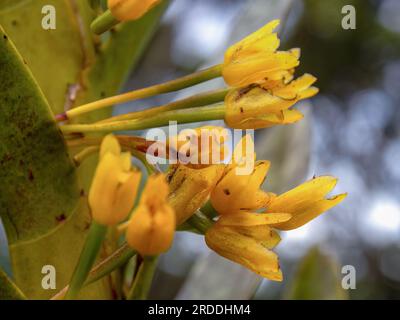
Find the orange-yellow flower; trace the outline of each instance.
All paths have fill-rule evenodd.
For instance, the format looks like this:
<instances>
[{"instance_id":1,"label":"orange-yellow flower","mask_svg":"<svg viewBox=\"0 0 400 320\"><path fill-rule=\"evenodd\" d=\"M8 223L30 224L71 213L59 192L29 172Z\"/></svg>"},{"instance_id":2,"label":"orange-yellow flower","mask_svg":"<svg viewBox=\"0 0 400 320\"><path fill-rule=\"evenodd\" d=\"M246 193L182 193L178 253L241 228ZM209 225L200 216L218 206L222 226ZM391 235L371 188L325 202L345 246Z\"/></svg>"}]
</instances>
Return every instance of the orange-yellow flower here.
<instances>
[{"instance_id":1,"label":"orange-yellow flower","mask_svg":"<svg viewBox=\"0 0 400 320\"><path fill-rule=\"evenodd\" d=\"M254 170L246 175L235 175L235 169L243 164L242 157L239 156L239 148L250 144L247 140L242 139L240 143L235 147L234 156L235 162L228 166L225 174L211 193L210 201L212 205L219 215L217 222L206 232L205 239L208 246L223 257L240 264L260 275L269 279L278 281L282 281L282 273L279 267L278 256L272 250L278 243L280 238L275 229L290 230L301 226L338 204L345 198L347 194L341 194L326 199L326 195L335 187L337 179L327 176L315 178L279 196L261 190L260 186L264 180L269 167L269 162L265 161L256 162ZM263 208L262 213L256 212Z\"/></svg>"},{"instance_id":2,"label":"orange-yellow flower","mask_svg":"<svg viewBox=\"0 0 400 320\"><path fill-rule=\"evenodd\" d=\"M120 21L136 20L144 15L153 7L158 4L162 0L108 0L108 7L115 18Z\"/></svg>"},{"instance_id":3,"label":"orange-yellow flower","mask_svg":"<svg viewBox=\"0 0 400 320\"><path fill-rule=\"evenodd\" d=\"M297 122L303 118L303 114L299 111L291 108L294 104L301 100L309 98L318 93L318 89L311 85L316 81L315 77L309 74L306 74L294 80L287 83L283 81L274 83L269 83L258 85L253 85L243 88L231 90L225 98L225 121L227 125L233 128L247 129L250 128L256 129Z\"/></svg>"},{"instance_id":4,"label":"orange-yellow flower","mask_svg":"<svg viewBox=\"0 0 400 320\"><path fill-rule=\"evenodd\" d=\"M205 236L205 241L210 248L220 255L232 261L240 264L258 274L271 280L282 281L282 274L279 264L278 255L271 250L281 241L278 233L270 227L270 224L287 221L292 215L283 213L269 214L260 214L248 212L239 212L228 215L222 215L219 219L207 232Z\"/></svg>"},{"instance_id":5,"label":"orange-yellow flower","mask_svg":"<svg viewBox=\"0 0 400 320\"><path fill-rule=\"evenodd\" d=\"M259 84L268 81L279 81L287 78L290 74L292 69L299 65L299 50L281 51L277 51L280 42L277 36L273 31L279 24L280 20L273 20L262 28L232 46L226 51L223 66L222 74L226 83L234 87L241 87L256 83Z\"/></svg>"},{"instance_id":6,"label":"orange-yellow flower","mask_svg":"<svg viewBox=\"0 0 400 320\"><path fill-rule=\"evenodd\" d=\"M333 189L336 183L336 179L328 176L323 176L311 180L281 195L272 198L266 210L262 213L239 211L228 214L221 214L218 220L206 233L205 239L208 246L218 254L232 261L240 264L258 274L271 280L282 281L282 276L277 255L271 251L278 243L280 238L274 229L287 230L298 228L341 202L347 195L342 194L326 199L326 195Z\"/></svg>"},{"instance_id":7,"label":"orange-yellow flower","mask_svg":"<svg viewBox=\"0 0 400 320\"><path fill-rule=\"evenodd\" d=\"M210 197L211 204L220 215L235 213L241 211L250 211L265 208L274 196L272 193L268 193L260 189L261 184L263 183L270 166L270 161L260 161L254 162L255 157L254 150L254 143L250 136L246 136L236 145L233 155L233 164L227 167L224 175L213 190ZM238 170L238 168L245 170L246 165L250 167L246 174ZM250 147L246 149L246 143Z\"/></svg>"},{"instance_id":8,"label":"orange-yellow flower","mask_svg":"<svg viewBox=\"0 0 400 320\"><path fill-rule=\"evenodd\" d=\"M100 159L89 193L89 203L93 219L98 223L104 225L114 225L124 220L129 214L132 209L134 204L141 175L140 171L132 169L131 164L131 157L130 153L121 153L121 149L117 139L112 135L108 135L103 140L100 152Z\"/></svg>"},{"instance_id":9,"label":"orange-yellow flower","mask_svg":"<svg viewBox=\"0 0 400 320\"><path fill-rule=\"evenodd\" d=\"M169 202L175 210L177 219L177 225L179 225L187 220L198 209L208 200L211 192L222 175L224 171L224 165L214 165L199 169L195 169L180 165L172 167L168 175L169 186L170 188Z\"/></svg>"},{"instance_id":10,"label":"orange-yellow flower","mask_svg":"<svg viewBox=\"0 0 400 320\"><path fill-rule=\"evenodd\" d=\"M274 198L269 205L266 211L266 214L277 212L282 212L289 213L293 216L290 220L273 225L275 228L283 230L289 230L297 228L305 224L319 215L335 206L345 199L348 194L340 194L327 199L326 197L334 188L337 182L337 179L331 176L321 176L310 180L289 191Z\"/></svg>"},{"instance_id":11,"label":"orange-yellow flower","mask_svg":"<svg viewBox=\"0 0 400 320\"><path fill-rule=\"evenodd\" d=\"M131 247L135 249L143 256L155 256L168 250L172 243L176 224L175 212L168 202L169 187L163 174L150 176L142 195L138 206L135 210L127 226L126 235L127 242Z\"/></svg>"}]
</instances>

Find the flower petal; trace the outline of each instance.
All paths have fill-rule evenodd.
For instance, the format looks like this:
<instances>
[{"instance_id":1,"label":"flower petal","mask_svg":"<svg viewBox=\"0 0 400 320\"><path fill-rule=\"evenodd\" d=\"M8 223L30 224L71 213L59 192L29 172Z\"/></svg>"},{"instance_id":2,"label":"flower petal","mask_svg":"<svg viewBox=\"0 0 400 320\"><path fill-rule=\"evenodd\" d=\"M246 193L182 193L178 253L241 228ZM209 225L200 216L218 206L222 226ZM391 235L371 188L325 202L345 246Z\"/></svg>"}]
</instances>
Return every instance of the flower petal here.
<instances>
[{"instance_id":1,"label":"flower petal","mask_svg":"<svg viewBox=\"0 0 400 320\"><path fill-rule=\"evenodd\" d=\"M292 215L288 213L264 213L242 212L237 212L239 213L234 213L221 216L217 223L222 226L229 226L233 227L238 226L249 227L261 225L268 225L280 223L285 222L291 219Z\"/></svg>"},{"instance_id":2,"label":"flower petal","mask_svg":"<svg viewBox=\"0 0 400 320\"><path fill-rule=\"evenodd\" d=\"M119 156L121 152L121 148L117 138L112 134L106 135L103 139L100 150L100 158L101 158L107 153L111 153L117 156Z\"/></svg>"},{"instance_id":3,"label":"flower petal","mask_svg":"<svg viewBox=\"0 0 400 320\"><path fill-rule=\"evenodd\" d=\"M182 165L180 165L171 169L167 177L170 188L169 203L175 210L177 217L177 224L179 225L185 221L198 209L207 201L211 192L224 172L224 165L214 165L200 169L192 169Z\"/></svg>"},{"instance_id":4,"label":"flower petal","mask_svg":"<svg viewBox=\"0 0 400 320\"><path fill-rule=\"evenodd\" d=\"M303 211L298 211L294 213L292 218L288 221L271 226L281 230L290 230L295 229L302 226L315 218L324 212L327 211L338 204L343 201L347 194L341 194L330 198L317 201L312 204Z\"/></svg>"},{"instance_id":5,"label":"flower petal","mask_svg":"<svg viewBox=\"0 0 400 320\"><path fill-rule=\"evenodd\" d=\"M337 179L331 176L322 176L310 180L289 191L285 193L280 195L273 199L268 208L267 212L286 212L294 214L301 212L315 202L323 199L329 192L333 190L337 182Z\"/></svg>"},{"instance_id":6,"label":"flower petal","mask_svg":"<svg viewBox=\"0 0 400 320\"><path fill-rule=\"evenodd\" d=\"M279 265L278 256L273 252L267 249L259 242L251 238L238 233L231 229L226 227L213 227L206 232L205 240L208 246L217 253L222 256L245 267L262 276L273 280L280 281L282 280L282 276Z\"/></svg>"},{"instance_id":7,"label":"flower petal","mask_svg":"<svg viewBox=\"0 0 400 320\"><path fill-rule=\"evenodd\" d=\"M239 59L244 51L274 51L278 48L279 44L279 40L276 35L272 33L275 28L279 25L280 21L278 20L273 20L255 32L246 37L242 40L233 45L226 50L225 57L225 63L229 63L236 59Z\"/></svg>"}]
</instances>

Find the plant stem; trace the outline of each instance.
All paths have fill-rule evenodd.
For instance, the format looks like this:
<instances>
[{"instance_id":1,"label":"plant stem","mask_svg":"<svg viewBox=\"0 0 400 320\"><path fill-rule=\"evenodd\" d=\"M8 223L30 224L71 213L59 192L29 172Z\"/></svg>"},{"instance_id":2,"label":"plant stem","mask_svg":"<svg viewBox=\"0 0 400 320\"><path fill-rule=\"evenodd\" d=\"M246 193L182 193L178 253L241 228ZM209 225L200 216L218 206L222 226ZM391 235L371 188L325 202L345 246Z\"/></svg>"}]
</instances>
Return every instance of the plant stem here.
<instances>
[{"instance_id":1,"label":"plant stem","mask_svg":"<svg viewBox=\"0 0 400 320\"><path fill-rule=\"evenodd\" d=\"M170 121L176 121L180 124L187 123L206 121L223 119L225 115L225 108L224 104L218 104L214 106L175 111L170 111L155 115L149 118L128 120L107 123L93 124L80 124L64 125L60 127L63 133L80 132L80 133L95 132L108 133L116 131L136 130L140 130L157 127L160 127L168 125Z\"/></svg>"},{"instance_id":2,"label":"plant stem","mask_svg":"<svg viewBox=\"0 0 400 320\"><path fill-rule=\"evenodd\" d=\"M91 284L108 275L118 268L122 266L131 258L136 255L136 251L131 248L125 243L119 248L109 256L93 267L84 283L84 286ZM193 228L199 230L198 234L204 234L207 229L211 227L213 222L210 220L204 220L204 218L201 214L200 217L196 215L188 219L182 226L186 224L191 226ZM51 300L58 300L63 298L65 294L68 289L68 286L66 286L58 293Z\"/></svg>"},{"instance_id":3,"label":"plant stem","mask_svg":"<svg viewBox=\"0 0 400 320\"><path fill-rule=\"evenodd\" d=\"M101 225L95 222L92 222L88 235L80 256L79 260L72 277L68 291L65 298L69 300L75 299L83 285L94 263L102 244L102 243L107 231L107 226Z\"/></svg>"},{"instance_id":4,"label":"plant stem","mask_svg":"<svg viewBox=\"0 0 400 320\"><path fill-rule=\"evenodd\" d=\"M120 21L115 18L112 14L110 10L107 10L93 21L91 25L91 29L94 33L99 35L109 30L120 22Z\"/></svg>"},{"instance_id":5,"label":"plant stem","mask_svg":"<svg viewBox=\"0 0 400 320\"><path fill-rule=\"evenodd\" d=\"M218 216L218 212L216 211L212 205L210 200L208 201L207 201L205 205L200 209L201 212L209 218L212 219Z\"/></svg>"},{"instance_id":6,"label":"plant stem","mask_svg":"<svg viewBox=\"0 0 400 320\"><path fill-rule=\"evenodd\" d=\"M132 155L140 161L144 166L145 167L148 174L149 175L153 174L156 170L147 160L146 157L146 155L138 151L134 150L133 152L132 150Z\"/></svg>"},{"instance_id":7,"label":"plant stem","mask_svg":"<svg viewBox=\"0 0 400 320\"><path fill-rule=\"evenodd\" d=\"M221 76L222 70L222 65L217 65L207 69L173 80L160 84L118 95L95 101L75 108L66 112L62 115L57 115L55 119L71 119L82 114L107 107L117 104L149 97L156 95L183 89Z\"/></svg>"},{"instance_id":8,"label":"plant stem","mask_svg":"<svg viewBox=\"0 0 400 320\"><path fill-rule=\"evenodd\" d=\"M73 157L73 160L77 168L78 167L79 167L85 159L86 159L91 155L98 152L100 149L100 147L98 146L91 146L84 149Z\"/></svg>"},{"instance_id":9,"label":"plant stem","mask_svg":"<svg viewBox=\"0 0 400 320\"><path fill-rule=\"evenodd\" d=\"M93 267L88 276L84 284L86 286L97 281L98 280L108 275L118 268L125 264L129 259L136 255L136 252L125 243L119 248L109 256L103 260L94 267ZM65 294L68 289L68 286L66 286L58 293L51 300L58 300L63 298Z\"/></svg>"},{"instance_id":10,"label":"plant stem","mask_svg":"<svg viewBox=\"0 0 400 320\"><path fill-rule=\"evenodd\" d=\"M204 235L207 231L210 227L211 228L214 222L198 210L197 212L190 217L187 221L187 223L193 227L198 230Z\"/></svg>"},{"instance_id":11,"label":"plant stem","mask_svg":"<svg viewBox=\"0 0 400 320\"><path fill-rule=\"evenodd\" d=\"M139 268L139 270L136 276L127 298L129 300L143 300L147 299L148 294L151 287L152 282L157 263L158 257L156 256L145 256L142 263Z\"/></svg>"},{"instance_id":12,"label":"plant stem","mask_svg":"<svg viewBox=\"0 0 400 320\"><path fill-rule=\"evenodd\" d=\"M221 89L213 91L207 92L191 96L187 98L169 103L161 106L151 108L144 110L132 112L112 117L98 122L99 123L113 122L118 121L125 120L129 120L148 117L164 112L169 111L199 107L209 105L223 101L224 101L225 97L229 91L229 89Z\"/></svg>"}]
</instances>

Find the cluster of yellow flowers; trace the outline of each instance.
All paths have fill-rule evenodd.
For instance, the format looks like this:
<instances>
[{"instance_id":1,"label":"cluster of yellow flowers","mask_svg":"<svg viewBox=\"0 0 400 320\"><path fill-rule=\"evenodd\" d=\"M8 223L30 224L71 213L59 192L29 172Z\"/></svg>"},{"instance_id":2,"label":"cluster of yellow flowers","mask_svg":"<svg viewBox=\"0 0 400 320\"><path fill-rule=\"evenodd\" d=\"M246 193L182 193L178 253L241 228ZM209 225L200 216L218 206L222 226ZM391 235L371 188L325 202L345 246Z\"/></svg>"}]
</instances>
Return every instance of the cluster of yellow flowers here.
<instances>
[{"instance_id":1,"label":"cluster of yellow flowers","mask_svg":"<svg viewBox=\"0 0 400 320\"><path fill-rule=\"evenodd\" d=\"M171 244L176 227L185 223L208 202L218 214L208 217L210 224L203 232L208 246L222 256L244 266L258 274L269 279L280 281L282 277L277 254L271 250L281 241L277 230L289 230L298 228L339 203L346 197L345 193L326 199L327 194L335 187L336 179L329 176L317 177L281 195L263 191L261 187L269 170L270 162L263 160L255 162L254 144L250 136L245 136L236 146L230 163L193 166L180 164L172 166L166 175L161 173L150 176L135 209L134 205L141 176L140 172L131 167L130 153L123 153L117 139L111 134L104 138L100 153L100 160L89 195L89 202L94 220L100 224L110 226L124 222L127 243L144 256L153 256L167 251ZM296 49L288 51L278 51L279 39L273 31L279 24L279 20L274 20L258 31L228 49L222 69L222 75L231 88L225 99L226 110L225 121L231 128L252 129L296 122L304 116L300 112L290 108L298 101L315 95L319 90L311 85L317 80L308 73L294 80L294 68L299 65L300 50ZM121 20L137 18L125 14L129 5L138 5L138 1L125 1L109 0L109 6L113 14ZM243 158L254 160L253 170L246 174L239 174L237 169L244 165ZM157 1L139 1L145 11ZM198 150L197 157L208 150ZM243 150L251 150L252 154L243 154Z\"/></svg>"},{"instance_id":2,"label":"cluster of yellow flowers","mask_svg":"<svg viewBox=\"0 0 400 320\"><path fill-rule=\"evenodd\" d=\"M173 166L167 176L160 174L150 176L138 204L126 226L126 238L129 245L145 256L153 256L167 251L171 244L176 227L188 220L209 199L211 204L218 214L212 226L205 233L205 241L210 248L219 254L250 269L268 279L281 280L282 276L277 255L271 251L281 240L276 230L291 230L299 227L341 202L346 195L342 194L326 199L326 195L334 188L337 179L327 176L315 178L279 196L260 189L270 166L269 161L256 161L252 172L246 175L237 174L236 168L244 164L234 161L230 164L217 164L198 169L182 165ZM121 152L117 139L109 134L102 143L100 160L89 195L89 202L94 220L98 223L110 226L124 221L132 210L140 180L140 172L131 169L128 154ZM232 159L239 159L234 155L241 153L244 143L254 144L250 137L246 135L235 148Z\"/></svg>"},{"instance_id":3,"label":"cluster of yellow flowers","mask_svg":"<svg viewBox=\"0 0 400 320\"><path fill-rule=\"evenodd\" d=\"M213 225L205 234L206 243L214 251L228 259L238 263L271 280L282 280L282 274L280 270L277 255L270 250L279 243L280 237L276 230L289 230L298 228L339 203L346 197L345 193L326 199L326 195L333 190L337 180L329 176L315 178L279 196L259 189L265 179L270 165L269 161L257 161L252 172L246 175L236 173L236 167L242 164L234 162L228 165L215 165L202 169L193 169L182 166L173 169L170 177L171 194L170 199L172 206L176 208L177 221L182 222L189 218L196 208L200 208L209 198L211 204L218 214ZM234 153L241 153L243 143L253 143L250 137L246 135L236 147Z\"/></svg>"},{"instance_id":4,"label":"cluster of yellow flowers","mask_svg":"<svg viewBox=\"0 0 400 320\"><path fill-rule=\"evenodd\" d=\"M318 89L311 85L317 80L313 75L305 74L294 81L294 69L299 65L300 49L294 49L287 51L277 51L280 43L278 36L273 31L279 24L279 20L273 20L262 28L229 48L225 54L222 74L226 83L233 87L226 97L225 102L226 109L225 121L231 128L248 129L254 129L270 127L275 125L290 124L300 120L304 117L298 110L290 109L294 104L301 100L309 98L318 93Z\"/></svg>"}]
</instances>

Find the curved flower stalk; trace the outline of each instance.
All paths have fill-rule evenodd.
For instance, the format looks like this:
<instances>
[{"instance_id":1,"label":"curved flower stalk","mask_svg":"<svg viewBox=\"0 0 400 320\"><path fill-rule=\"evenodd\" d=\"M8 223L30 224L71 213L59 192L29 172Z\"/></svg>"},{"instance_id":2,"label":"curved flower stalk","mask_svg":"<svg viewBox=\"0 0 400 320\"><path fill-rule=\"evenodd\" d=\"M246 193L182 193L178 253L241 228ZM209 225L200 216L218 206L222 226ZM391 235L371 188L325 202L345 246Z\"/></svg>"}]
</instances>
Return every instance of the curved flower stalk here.
<instances>
[{"instance_id":1,"label":"curved flower stalk","mask_svg":"<svg viewBox=\"0 0 400 320\"><path fill-rule=\"evenodd\" d=\"M246 175L237 175L232 165L227 171L210 194L211 203L219 215L218 221L205 233L205 241L210 248L222 256L242 265L256 273L271 280L282 281L282 276L277 255L271 251L279 242L280 238L275 229L282 230L291 230L301 226L338 204L345 198L347 194L342 194L329 198L325 198L328 193L333 190L337 180L328 176L315 178L279 196L259 190L266 176L269 168L269 163L264 161L258 163L252 172Z\"/></svg>"}]
</instances>

